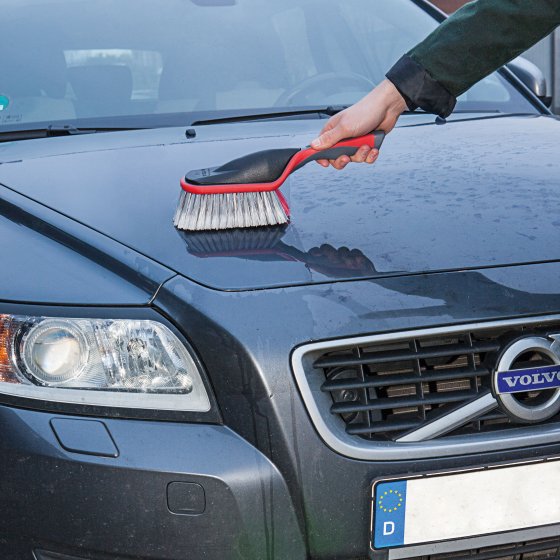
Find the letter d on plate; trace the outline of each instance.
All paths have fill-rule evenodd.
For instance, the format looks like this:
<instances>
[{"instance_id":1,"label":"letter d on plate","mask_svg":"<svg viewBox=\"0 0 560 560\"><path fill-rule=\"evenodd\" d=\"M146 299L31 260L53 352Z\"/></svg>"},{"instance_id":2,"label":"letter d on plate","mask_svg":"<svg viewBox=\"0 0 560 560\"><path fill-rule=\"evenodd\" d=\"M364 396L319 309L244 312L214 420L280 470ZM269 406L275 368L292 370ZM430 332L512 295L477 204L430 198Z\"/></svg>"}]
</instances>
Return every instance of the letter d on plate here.
<instances>
[{"instance_id":1,"label":"letter d on plate","mask_svg":"<svg viewBox=\"0 0 560 560\"><path fill-rule=\"evenodd\" d=\"M375 489L373 513L374 517L373 543L373 548L379 549L382 548L402 546L404 541L406 499L406 493L407 481L397 481L395 482L383 482L376 485Z\"/></svg>"}]
</instances>

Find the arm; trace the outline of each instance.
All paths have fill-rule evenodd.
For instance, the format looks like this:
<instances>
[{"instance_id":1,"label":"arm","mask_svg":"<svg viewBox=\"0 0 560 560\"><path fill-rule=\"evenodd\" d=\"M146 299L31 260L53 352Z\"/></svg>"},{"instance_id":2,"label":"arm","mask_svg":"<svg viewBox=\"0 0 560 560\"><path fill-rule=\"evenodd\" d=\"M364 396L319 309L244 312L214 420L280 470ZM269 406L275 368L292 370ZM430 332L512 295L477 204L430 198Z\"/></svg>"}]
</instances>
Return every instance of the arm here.
<instances>
[{"instance_id":1,"label":"arm","mask_svg":"<svg viewBox=\"0 0 560 560\"><path fill-rule=\"evenodd\" d=\"M467 4L444 22L423 41L400 59L387 74L388 79L393 83L407 101L410 108L419 107L444 117L449 115L455 106L456 98L480 80L517 56L554 30L560 23L560 2L553 0L479 0Z\"/></svg>"},{"instance_id":2,"label":"arm","mask_svg":"<svg viewBox=\"0 0 560 560\"><path fill-rule=\"evenodd\" d=\"M312 145L316 149L328 148L342 138L356 136L377 128L390 132L403 110L419 108L445 117L452 112L458 96L484 77L524 51L560 24L560 0L477 0L466 5L445 21L423 41L400 59L389 71L385 80L355 105L338 114L329 121ZM350 161L374 163L379 153L362 147L352 159L344 156L336 160L319 162L325 166L331 164L338 169L343 169Z\"/></svg>"}]
</instances>

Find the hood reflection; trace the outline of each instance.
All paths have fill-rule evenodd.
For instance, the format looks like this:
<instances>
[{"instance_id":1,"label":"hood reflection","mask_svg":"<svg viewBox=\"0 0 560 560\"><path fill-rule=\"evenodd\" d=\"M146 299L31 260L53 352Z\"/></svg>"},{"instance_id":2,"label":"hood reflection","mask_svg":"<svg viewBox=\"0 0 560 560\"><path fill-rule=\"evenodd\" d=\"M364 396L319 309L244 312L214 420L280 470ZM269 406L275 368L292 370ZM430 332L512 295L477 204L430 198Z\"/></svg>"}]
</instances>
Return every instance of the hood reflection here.
<instances>
[{"instance_id":1,"label":"hood reflection","mask_svg":"<svg viewBox=\"0 0 560 560\"><path fill-rule=\"evenodd\" d=\"M346 278L350 272L353 276L371 276L377 273L375 266L359 249L350 249L343 246L336 248L329 244L325 244L304 251L282 241L289 226L241 229L212 232L179 232L186 241L188 253L200 258L223 257L233 257L256 261L287 261L304 263L307 267L328 277L337 278Z\"/></svg>"}]
</instances>

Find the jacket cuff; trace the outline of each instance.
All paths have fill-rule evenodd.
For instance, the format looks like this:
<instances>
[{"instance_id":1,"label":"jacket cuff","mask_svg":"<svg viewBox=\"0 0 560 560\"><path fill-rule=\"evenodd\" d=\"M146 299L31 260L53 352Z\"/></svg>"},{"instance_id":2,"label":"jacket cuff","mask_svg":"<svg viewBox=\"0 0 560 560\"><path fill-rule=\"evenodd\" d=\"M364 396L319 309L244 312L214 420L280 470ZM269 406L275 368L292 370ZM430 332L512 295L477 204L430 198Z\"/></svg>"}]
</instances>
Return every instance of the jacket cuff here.
<instances>
[{"instance_id":1,"label":"jacket cuff","mask_svg":"<svg viewBox=\"0 0 560 560\"><path fill-rule=\"evenodd\" d=\"M418 107L427 112L439 115L444 118L451 114L456 104L456 98L441 84L430 76L426 69L408 55L403 55L388 72L386 76L395 86L404 99L411 111Z\"/></svg>"}]
</instances>

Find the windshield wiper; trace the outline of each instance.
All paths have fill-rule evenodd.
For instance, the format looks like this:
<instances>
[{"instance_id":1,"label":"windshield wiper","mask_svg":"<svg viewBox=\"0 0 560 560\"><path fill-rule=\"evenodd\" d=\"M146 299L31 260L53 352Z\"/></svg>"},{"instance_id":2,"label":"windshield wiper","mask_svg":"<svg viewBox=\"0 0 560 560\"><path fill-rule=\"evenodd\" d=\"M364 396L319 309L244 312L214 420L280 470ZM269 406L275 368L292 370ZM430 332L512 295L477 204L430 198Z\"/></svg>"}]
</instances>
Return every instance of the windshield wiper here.
<instances>
[{"instance_id":1,"label":"windshield wiper","mask_svg":"<svg viewBox=\"0 0 560 560\"><path fill-rule=\"evenodd\" d=\"M240 111L233 114L215 118L207 119L200 119L192 121L188 126L193 126L208 125L251 121L266 120L285 119L293 117L309 115L326 116L332 116L340 112L348 107L348 105L330 105L332 106L313 107L289 110L290 109L282 109L278 111L267 111L262 113L247 111Z\"/></svg>"},{"instance_id":2,"label":"windshield wiper","mask_svg":"<svg viewBox=\"0 0 560 560\"><path fill-rule=\"evenodd\" d=\"M145 127L92 127L78 128L71 125L47 125L49 126L32 129L0 131L0 142L10 142L14 141L75 135L90 134L109 132L133 130L138 130Z\"/></svg>"}]
</instances>

